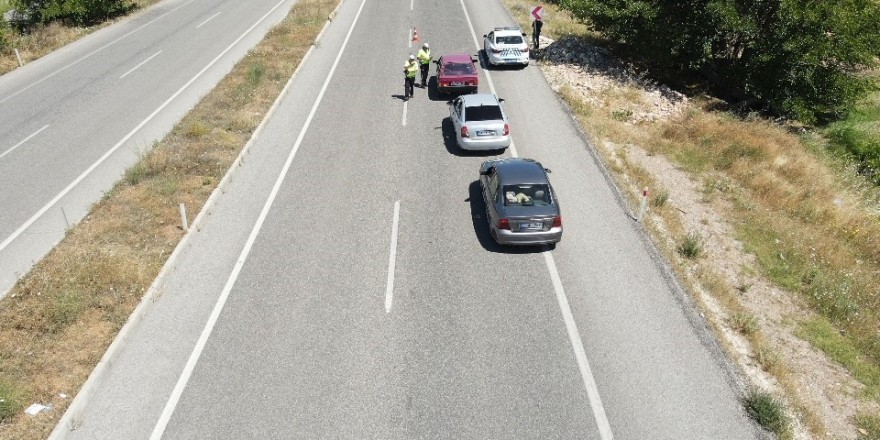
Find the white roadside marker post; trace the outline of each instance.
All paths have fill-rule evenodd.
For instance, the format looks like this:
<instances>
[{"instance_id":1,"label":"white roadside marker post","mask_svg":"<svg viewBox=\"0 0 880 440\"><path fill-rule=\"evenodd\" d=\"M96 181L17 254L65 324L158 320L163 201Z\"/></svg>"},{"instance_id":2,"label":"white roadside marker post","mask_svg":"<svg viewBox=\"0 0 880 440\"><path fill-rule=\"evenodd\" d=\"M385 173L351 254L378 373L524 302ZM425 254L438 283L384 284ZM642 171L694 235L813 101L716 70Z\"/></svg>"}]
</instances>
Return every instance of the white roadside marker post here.
<instances>
[{"instance_id":1,"label":"white roadside marker post","mask_svg":"<svg viewBox=\"0 0 880 440\"><path fill-rule=\"evenodd\" d=\"M648 194L648 189L646 186L643 190L639 213L637 217L637 221L641 222L647 206Z\"/></svg>"},{"instance_id":2,"label":"white roadside marker post","mask_svg":"<svg viewBox=\"0 0 880 440\"><path fill-rule=\"evenodd\" d=\"M180 203L179 208L182 221L182 228L184 232L188 232L188 220L187 218L185 205L184 203Z\"/></svg>"},{"instance_id":3,"label":"white roadside marker post","mask_svg":"<svg viewBox=\"0 0 880 440\"><path fill-rule=\"evenodd\" d=\"M20 67L23 67L23 62L18 49L16 47L14 50Z\"/></svg>"},{"instance_id":4,"label":"white roadside marker post","mask_svg":"<svg viewBox=\"0 0 880 440\"><path fill-rule=\"evenodd\" d=\"M69 230L71 226L69 222L68 218L66 215L66 213L63 207L61 207L62 216L63 216L66 225L66 229L68 229Z\"/></svg>"}]
</instances>

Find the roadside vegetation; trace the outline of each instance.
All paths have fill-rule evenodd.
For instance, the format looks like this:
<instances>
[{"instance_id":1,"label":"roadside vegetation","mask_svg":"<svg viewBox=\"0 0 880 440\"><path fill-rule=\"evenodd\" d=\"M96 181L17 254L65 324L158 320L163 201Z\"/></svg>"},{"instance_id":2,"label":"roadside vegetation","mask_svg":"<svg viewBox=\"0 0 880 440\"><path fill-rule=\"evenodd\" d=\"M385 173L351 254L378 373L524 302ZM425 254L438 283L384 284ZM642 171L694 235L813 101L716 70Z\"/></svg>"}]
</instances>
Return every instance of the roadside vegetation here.
<instances>
[{"instance_id":1,"label":"roadside vegetation","mask_svg":"<svg viewBox=\"0 0 880 440\"><path fill-rule=\"evenodd\" d=\"M183 235L177 204L185 203L190 212L198 212L264 116L323 27L329 14L341 0L299 0L283 22L276 26L174 129L166 138L154 146L92 210L82 222L72 227L58 246L19 281L7 297L0 301L0 435L4 440L46 438L156 276ZM23 410L34 402L53 406L50 411L31 418Z\"/></svg>"},{"instance_id":2,"label":"roadside vegetation","mask_svg":"<svg viewBox=\"0 0 880 440\"><path fill-rule=\"evenodd\" d=\"M752 346L747 362L772 375L784 391L787 404L756 389L743 402L759 423L784 438L790 437L792 425L783 418L795 416L814 438L880 438L880 386L880 221L880 100L876 75L855 74L873 67L880 52L877 4L873 2L753 2L764 5L808 8L779 26L796 30L812 24L830 35L807 32L782 35L794 50L783 64L773 66L771 51L756 56L768 71L760 75L741 66L719 76L716 68L740 61L706 54L662 53L668 48L688 41L669 42L684 27L646 23L659 17L669 20L669 11L649 11L664 2L562 0L550 2L571 8L575 14L547 4L543 35L556 40L571 35L613 51L649 79L667 82L688 94L691 102L682 114L646 123L631 120L638 84L623 84L615 90L596 90L588 101L568 86L558 90L593 141L628 198L637 206L637 195L645 185L664 193L651 173L627 158L627 146L638 146L649 156L662 156L703 186L702 203L720 210L734 237L755 260L739 271L759 277L791 295L793 301L811 311L811 316L786 316L783 323L760 319L743 305L743 297L757 294L749 281L732 281L721 275L727 268L713 267L706 255L719 251L684 226L688 213L671 208L668 194L652 204L653 218L645 224L699 303L705 303L700 292L709 292L727 311L724 327L712 322L729 352L734 344L724 342L725 327L744 337ZM828 434L827 415L809 405L785 358L770 337L770 326L792 326L796 334L841 367L863 386L852 396L860 402L848 432ZM717 34L698 33L680 38L697 38L706 50L743 53L728 46L763 37L758 13L734 19L742 10L726 9L703 13L722 14L706 21L720 27ZM530 28L529 0L503 0L524 30ZM774 77L791 79L786 88L753 82ZM808 39L835 40L810 52ZM826 61L836 49L842 51L839 60ZM644 7L621 10L622 6L639 2ZM648 62L638 54L660 55ZM764 19L780 19L771 10ZM734 2L712 2L717 8ZM692 20L693 26L702 26L705 20Z\"/></svg>"},{"instance_id":3,"label":"roadside vegetation","mask_svg":"<svg viewBox=\"0 0 880 440\"><path fill-rule=\"evenodd\" d=\"M48 2L41 0L0 0L0 75L20 67L15 52L16 48L24 64L43 56L113 22L115 20L158 2L160 0L70 0L62 2ZM12 10L19 11L16 22L11 23L2 18L3 14ZM33 11L28 13L20 11Z\"/></svg>"}]
</instances>

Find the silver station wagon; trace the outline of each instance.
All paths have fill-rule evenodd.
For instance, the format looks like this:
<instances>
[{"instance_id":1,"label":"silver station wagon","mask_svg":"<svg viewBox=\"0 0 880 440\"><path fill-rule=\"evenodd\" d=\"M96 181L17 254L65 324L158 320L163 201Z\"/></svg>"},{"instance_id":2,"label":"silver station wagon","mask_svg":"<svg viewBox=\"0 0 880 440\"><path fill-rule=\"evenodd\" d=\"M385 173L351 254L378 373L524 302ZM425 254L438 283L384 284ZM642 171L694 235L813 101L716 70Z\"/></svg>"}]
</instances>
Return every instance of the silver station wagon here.
<instances>
[{"instance_id":1,"label":"silver station wagon","mask_svg":"<svg viewBox=\"0 0 880 440\"><path fill-rule=\"evenodd\" d=\"M502 101L493 94L482 93L461 96L450 102L450 118L454 128L457 142L460 148L464 150L501 150L507 148L511 143L508 119L501 106Z\"/></svg>"},{"instance_id":2,"label":"silver station wagon","mask_svg":"<svg viewBox=\"0 0 880 440\"><path fill-rule=\"evenodd\" d=\"M538 162L530 159L513 158L486 161L482 164L480 170L481 193L485 203L490 234L497 243L505 245L533 245L554 244L560 241L563 233L561 212L553 189L549 182L548 171Z\"/></svg>"}]
</instances>

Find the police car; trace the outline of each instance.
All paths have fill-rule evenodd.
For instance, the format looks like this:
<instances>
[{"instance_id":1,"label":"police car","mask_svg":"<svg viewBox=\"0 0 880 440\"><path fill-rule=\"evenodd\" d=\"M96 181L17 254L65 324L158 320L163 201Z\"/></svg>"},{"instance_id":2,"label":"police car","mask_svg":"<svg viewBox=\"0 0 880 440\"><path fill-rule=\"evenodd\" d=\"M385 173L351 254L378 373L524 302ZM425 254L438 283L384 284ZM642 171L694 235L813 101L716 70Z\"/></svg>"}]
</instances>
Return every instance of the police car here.
<instances>
[{"instance_id":1,"label":"police car","mask_svg":"<svg viewBox=\"0 0 880 440\"><path fill-rule=\"evenodd\" d=\"M487 60L490 65L518 65L527 66L529 63L529 47L525 38L526 34L522 32L520 28L510 26L508 27L495 27L493 31L484 36L484 50Z\"/></svg>"}]
</instances>

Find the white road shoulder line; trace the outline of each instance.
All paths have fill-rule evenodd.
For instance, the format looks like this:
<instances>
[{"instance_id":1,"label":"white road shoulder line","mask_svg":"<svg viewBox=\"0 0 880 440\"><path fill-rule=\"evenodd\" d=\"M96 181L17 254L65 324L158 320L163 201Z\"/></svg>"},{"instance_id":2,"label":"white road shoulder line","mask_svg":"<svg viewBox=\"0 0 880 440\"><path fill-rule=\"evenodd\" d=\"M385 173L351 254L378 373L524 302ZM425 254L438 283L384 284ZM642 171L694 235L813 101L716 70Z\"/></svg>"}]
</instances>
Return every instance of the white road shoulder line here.
<instances>
[{"instance_id":1,"label":"white road shoulder line","mask_svg":"<svg viewBox=\"0 0 880 440\"><path fill-rule=\"evenodd\" d=\"M197 24L196 29L198 29L213 19L221 14L221 12L218 12L216 13L202 22L198 25Z\"/></svg>"},{"instance_id":2,"label":"white road shoulder line","mask_svg":"<svg viewBox=\"0 0 880 440\"><path fill-rule=\"evenodd\" d=\"M169 398L151 435L149 440L160 440L191 376L203 350L243 266L280 189L286 177L298 150L321 102L343 54L365 4L367 0L362 0L361 4L333 64L302 128L281 171L245 244L209 318Z\"/></svg>"},{"instance_id":3,"label":"white road shoulder line","mask_svg":"<svg viewBox=\"0 0 880 440\"><path fill-rule=\"evenodd\" d=\"M392 306L394 285L394 280L396 260L397 244L398 241L399 225L400 201L395 201L392 226L389 262L385 300L385 307L386 313L390 312Z\"/></svg>"},{"instance_id":4,"label":"white road shoulder line","mask_svg":"<svg viewBox=\"0 0 880 440\"><path fill-rule=\"evenodd\" d=\"M598 387L593 376L577 327L551 252L544 250L543 255L564 320L569 338L573 348L593 415L602 440L613 440L613 434L598 391ZM459 0L476 47L479 51L479 43L471 20L463 0ZM486 70L486 76L492 93L497 95L496 90L492 81L490 72ZM509 151L511 157L519 157L512 139Z\"/></svg>"},{"instance_id":5,"label":"white road shoulder line","mask_svg":"<svg viewBox=\"0 0 880 440\"><path fill-rule=\"evenodd\" d=\"M163 52L161 50L156 53L140 63L119 77L119 79L123 79L124 78L154 58Z\"/></svg>"},{"instance_id":6,"label":"white road shoulder line","mask_svg":"<svg viewBox=\"0 0 880 440\"><path fill-rule=\"evenodd\" d=\"M51 125L47 124L12 147L6 151L0 154L0 158L1 158L10 153L33 138L46 129Z\"/></svg>"},{"instance_id":7,"label":"white road shoulder line","mask_svg":"<svg viewBox=\"0 0 880 440\"><path fill-rule=\"evenodd\" d=\"M0 252L7 247L43 215L71 191L126 142L170 104L175 98L181 94L229 51L287 0L282 0L271 9L219 54L193 77L147 117L143 120L95 162L23 224L0 244Z\"/></svg>"},{"instance_id":8,"label":"white road shoulder line","mask_svg":"<svg viewBox=\"0 0 880 440\"><path fill-rule=\"evenodd\" d=\"M128 37L155 22L175 12L179 9L188 5L196 0L191 0L173 9L138 27L114 40L55 71L47 75L16 92L0 100L0 104L5 102L39 84L77 64L103 50Z\"/></svg>"},{"instance_id":9,"label":"white road shoulder line","mask_svg":"<svg viewBox=\"0 0 880 440\"><path fill-rule=\"evenodd\" d=\"M597 385L591 370L587 356L568 301L551 252L543 252L546 265L550 274L555 293L563 316L569 338L573 348L588 398L601 439L606 440L613 440L613 434L601 400Z\"/></svg>"}]
</instances>

